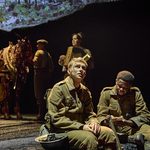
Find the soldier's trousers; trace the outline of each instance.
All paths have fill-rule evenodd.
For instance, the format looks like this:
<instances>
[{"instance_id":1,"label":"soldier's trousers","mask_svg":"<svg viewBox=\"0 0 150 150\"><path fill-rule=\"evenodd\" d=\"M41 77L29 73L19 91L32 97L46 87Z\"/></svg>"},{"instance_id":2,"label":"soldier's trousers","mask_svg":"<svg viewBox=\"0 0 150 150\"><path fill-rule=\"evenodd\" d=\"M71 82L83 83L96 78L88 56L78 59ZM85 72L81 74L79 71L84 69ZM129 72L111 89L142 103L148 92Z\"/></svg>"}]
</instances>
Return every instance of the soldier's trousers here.
<instances>
[{"instance_id":1,"label":"soldier's trousers","mask_svg":"<svg viewBox=\"0 0 150 150\"><path fill-rule=\"evenodd\" d=\"M120 127L118 127L117 131L123 133L130 135L133 135L137 133L140 133L144 135L144 139L150 141L150 125L144 124L138 129L135 129L128 126Z\"/></svg>"},{"instance_id":2,"label":"soldier's trousers","mask_svg":"<svg viewBox=\"0 0 150 150\"><path fill-rule=\"evenodd\" d=\"M114 144L116 139L114 133L110 128L102 126L101 129L100 135L96 136L91 132L83 130L74 130L67 132L67 133L69 139L69 143L72 149L85 150L97 150L99 145L101 145Z\"/></svg>"}]
</instances>

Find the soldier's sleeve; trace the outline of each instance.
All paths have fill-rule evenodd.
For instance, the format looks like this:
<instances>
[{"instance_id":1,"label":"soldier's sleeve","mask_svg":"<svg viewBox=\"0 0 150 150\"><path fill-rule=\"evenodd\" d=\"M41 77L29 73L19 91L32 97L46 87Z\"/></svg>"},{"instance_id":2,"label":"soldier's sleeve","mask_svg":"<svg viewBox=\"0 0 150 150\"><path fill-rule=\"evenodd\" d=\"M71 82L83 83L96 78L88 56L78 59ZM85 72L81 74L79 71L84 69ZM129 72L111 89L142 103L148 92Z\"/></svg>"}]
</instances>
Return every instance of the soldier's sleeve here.
<instances>
[{"instance_id":1,"label":"soldier's sleeve","mask_svg":"<svg viewBox=\"0 0 150 150\"><path fill-rule=\"evenodd\" d=\"M150 124L150 113L147 107L141 92L138 88L135 87L133 90L135 90L135 109L136 113L135 117L130 118L130 120L131 120L139 127L144 124L147 123L145 124Z\"/></svg>"},{"instance_id":2,"label":"soldier's sleeve","mask_svg":"<svg viewBox=\"0 0 150 150\"><path fill-rule=\"evenodd\" d=\"M109 106L110 96L110 92L111 88L109 87L104 88L100 93L99 100L97 107L97 113L98 121L101 123L105 120L107 115L109 115Z\"/></svg>"},{"instance_id":3,"label":"soldier's sleeve","mask_svg":"<svg viewBox=\"0 0 150 150\"><path fill-rule=\"evenodd\" d=\"M48 51L48 58L49 70L51 72L53 72L54 68L54 65L52 57Z\"/></svg>"},{"instance_id":4,"label":"soldier's sleeve","mask_svg":"<svg viewBox=\"0 0 150 150\"><path fill-rule=\"evenodd\" d=\"M75 121L69 119L71 118L66 117L66 115L68 108L63 102L64 96L59 85L58 84L54 86L51 91L50 95L48 97L48 113L51 117L51 122L56 128L65 130L76 129L80 129L83 125L82 123Z\"/></svg>"},{"instance_id":5,"label":"soldier's sleeve","mask_svg":"<svg viewBox=\"0 0 150 150\"><path fill-rule=\"evenodd\" d=\"M35 54L33 59L33 63L36 63L41 60L40 59L41 55L43 55L43 51L41 50L37 50Z\"/></svg>"}]
</instances>

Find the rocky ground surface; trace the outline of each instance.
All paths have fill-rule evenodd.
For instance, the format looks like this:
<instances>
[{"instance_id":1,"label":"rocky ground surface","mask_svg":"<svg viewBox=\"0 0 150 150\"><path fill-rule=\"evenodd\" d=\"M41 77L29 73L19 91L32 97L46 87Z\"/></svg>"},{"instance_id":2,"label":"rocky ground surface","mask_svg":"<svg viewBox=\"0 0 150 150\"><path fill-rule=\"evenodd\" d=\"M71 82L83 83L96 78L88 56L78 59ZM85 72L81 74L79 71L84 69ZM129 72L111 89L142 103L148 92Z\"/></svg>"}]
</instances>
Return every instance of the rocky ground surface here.
<instances>
[{"instance_id":1,"label":"rocky ground surface","mask_svg":"<svg viewBox=\"0 0 150 150\"><path fill-rule=\"evenodd\" d=\"M37 122L34 118L34 117L35 116L25 117L24 116L22 120L17 120L14 118L13 118L10 120L8 120L0 119L0 150L44 150L41 144L37 143L35 140L39 133L39 129L42 123L41 122Z\"/></svg>"}]
</instances>

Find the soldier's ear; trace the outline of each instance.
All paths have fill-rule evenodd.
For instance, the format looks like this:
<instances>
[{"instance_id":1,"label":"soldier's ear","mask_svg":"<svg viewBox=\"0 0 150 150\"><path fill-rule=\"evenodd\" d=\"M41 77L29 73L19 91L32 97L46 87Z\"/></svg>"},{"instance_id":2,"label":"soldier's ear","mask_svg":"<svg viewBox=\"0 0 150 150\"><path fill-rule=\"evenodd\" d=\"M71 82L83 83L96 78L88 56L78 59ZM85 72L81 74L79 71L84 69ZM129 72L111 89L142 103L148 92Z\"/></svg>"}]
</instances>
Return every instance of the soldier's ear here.
<instances>
[{"instance_id":1,"label":"soldier's ear","mask_svg":"<svg viewBox=\"0 0 150 150\"><path fill-rule=\"evenodd\" d=\"M117 84L118 80L117 78L115 81L116 85Z\"/></svg>"},{"instance_id":2,"label":"soldier's ear","mask_svg":"<svg viewBox=\"0 0 150 150\"><path fill-rule=\"evenodd\" d=\"M68 69L67 72L70 76L70 69Z\"/></svg>"}]
</instances>

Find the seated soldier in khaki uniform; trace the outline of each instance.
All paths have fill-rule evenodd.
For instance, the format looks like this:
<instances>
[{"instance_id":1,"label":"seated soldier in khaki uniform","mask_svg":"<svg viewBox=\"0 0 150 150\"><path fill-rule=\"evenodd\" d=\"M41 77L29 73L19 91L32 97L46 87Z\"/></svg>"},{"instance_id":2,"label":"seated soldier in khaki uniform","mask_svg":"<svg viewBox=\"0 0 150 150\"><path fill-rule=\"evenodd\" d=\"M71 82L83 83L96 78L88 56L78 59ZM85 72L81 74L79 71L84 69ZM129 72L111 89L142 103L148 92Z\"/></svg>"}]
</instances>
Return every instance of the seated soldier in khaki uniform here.
<instances>
[{"instance_id":1,"label":"seated soldier in khaki uniform","mask_svg":"<svg viewBox=\"0 0 150 150\"><path fill-rule=\"evenodd\" d=\"M105 87L101 92L98 105L97 108L97 112L99 123L102 125L108 125L108 120L110 115L117 131L117 132L124 133L128 135L135 135L138 133L140 133L144 135L145 139L146 140L150 141L150 112L149 112L147 107L140 90L139 88L133 86L134 76L131 72L125 70L118 72L116 79L116 84L112 87Z\"/></svg>"},{"instance_id":2,"label":"seated soldier in khaki uniform","mask_svg":"<svg viewBox=\"0 0 150 150\"><path fill-rule=\"evenodd\" d=\"M51 132L66 132L69 140L70 147L74 149L85 150L97 150L99 145L108 145L105 147L110 149L108 150L116 150L115 145L116 138L113 131L109 128L104 126L100 126L96 117L96 115L93 111L93 106L91 94L88 88L81 83L84 78L86 74L87 63L86 62L83 58L79 57L78 58L74 58L69 62L68 66L68 70L67 70L69 75L63 80L55 84L50 93L48 96L48 113L47 113L45 118L50 118L46 120L51 124L51 129L50 127Z\"/></svg>"}]
</instances>

